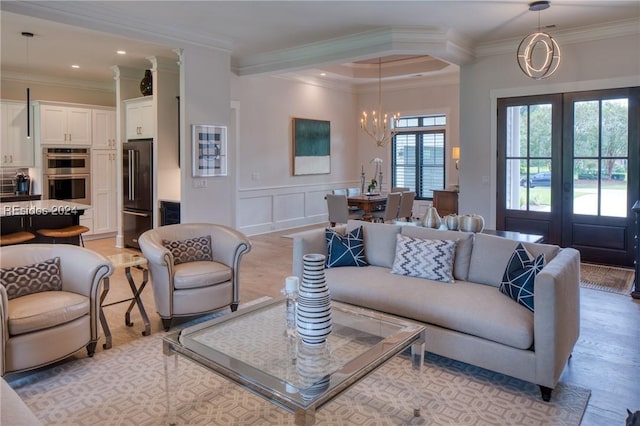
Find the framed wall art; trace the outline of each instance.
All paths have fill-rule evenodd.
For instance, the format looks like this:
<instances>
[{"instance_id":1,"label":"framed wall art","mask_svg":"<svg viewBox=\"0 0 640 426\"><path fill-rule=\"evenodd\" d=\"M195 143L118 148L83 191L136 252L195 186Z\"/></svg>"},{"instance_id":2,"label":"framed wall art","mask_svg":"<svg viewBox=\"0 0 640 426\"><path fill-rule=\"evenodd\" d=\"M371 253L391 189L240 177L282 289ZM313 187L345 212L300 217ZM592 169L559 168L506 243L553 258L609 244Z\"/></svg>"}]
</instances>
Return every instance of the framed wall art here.
<instances>
[{"instance_id":1,"label":"framed wall art","mask_svg":"<svg viewBox=\"0 0 640 426\"><path fill-rule=\"evenodd\" d=\"M327 174L330 173L330 121L306 119L300 118L293 118L292 128L293 132L293 175Z\"/></svg>"},{"instance_id":2,"label":"framed wall art","mask_svg":"<svg viewBox=\"0 0 640 426\"><path fill-rule=\"evenodd\" d=\"M194 125L192 127L193 170L192 173L194 177L227 176L227 130L226 126L207 125Z\"/></svg>"}]
</instances>

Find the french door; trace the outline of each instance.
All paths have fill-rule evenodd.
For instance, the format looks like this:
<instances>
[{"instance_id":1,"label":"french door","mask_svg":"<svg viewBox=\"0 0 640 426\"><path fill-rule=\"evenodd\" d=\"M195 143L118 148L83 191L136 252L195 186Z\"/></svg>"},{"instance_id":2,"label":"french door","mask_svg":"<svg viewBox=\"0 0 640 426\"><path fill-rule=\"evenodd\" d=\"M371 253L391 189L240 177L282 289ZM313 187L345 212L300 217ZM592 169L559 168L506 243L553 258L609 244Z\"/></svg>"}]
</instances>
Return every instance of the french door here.
<instances>
[{"instance_id":1,"label":"french door","mask_svg":"<svg viewBox=\"0 0 640 426\"><path fill-rule=\"evenodd\" d=\"M552 95L502 99L498 100L498 166L497 228L544 235L545 241L580 250L582 260L608 264L632 266L634 245L632 204L640 197L639 185L640 171L638 164L640 146L638 129L640 118L639 102L640 88L628 88Z\"/></svg>"}]
</instances>

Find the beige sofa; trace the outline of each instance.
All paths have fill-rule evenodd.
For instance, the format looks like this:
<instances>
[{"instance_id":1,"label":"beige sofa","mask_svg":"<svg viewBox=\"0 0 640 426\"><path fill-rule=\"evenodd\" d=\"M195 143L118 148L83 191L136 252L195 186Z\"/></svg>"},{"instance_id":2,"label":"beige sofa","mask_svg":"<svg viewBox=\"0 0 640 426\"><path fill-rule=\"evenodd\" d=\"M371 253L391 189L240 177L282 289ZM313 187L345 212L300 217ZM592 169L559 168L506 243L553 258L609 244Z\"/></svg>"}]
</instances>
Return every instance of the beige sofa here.
<instances>
[{"instance_id":1,"label":"beige sofa","mask_svg":"<svg viewBox=\"0 0 640 426\"><path fill-rule=\"evenodd\" d=\"M569 358L579 333L579 252L574 249L542 244L523 244L532 255L545 254L546 263L535 279L535 314L498 290L506 265L518 242L490 235L438 230L408 225L376 224L350 220L347 225L334 228L342 233L363 225L365 254L369 267L348 266L328 268L325 272L332 299L417 320L425 325L427 351L538 384L544 400L548 401ZM456 240L454 266L454 284L390 273L395 256L396 240L399 233L423 239ZM293 275L302 276L302 255L309 253L328 253L324 229L318 229L294 234Z\"/></svg>"}]
</instances>

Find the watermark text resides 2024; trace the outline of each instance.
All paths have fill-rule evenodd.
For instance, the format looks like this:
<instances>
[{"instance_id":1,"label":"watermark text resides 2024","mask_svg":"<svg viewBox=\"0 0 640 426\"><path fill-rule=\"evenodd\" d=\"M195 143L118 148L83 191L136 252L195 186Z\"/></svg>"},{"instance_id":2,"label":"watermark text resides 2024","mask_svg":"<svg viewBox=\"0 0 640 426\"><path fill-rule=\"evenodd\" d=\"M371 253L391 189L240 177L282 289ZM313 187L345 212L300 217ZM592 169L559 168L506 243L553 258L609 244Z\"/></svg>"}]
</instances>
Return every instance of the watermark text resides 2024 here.
<instances>
[{"instance_id":1,"label":"watermark text resides 2024","mask_svg":"<svg viewBox=\"0 0 640 426\"><path fill-rule=\"evenodd\" d=\"M54 205L46 208L34 206L24 206L6 205L3 207L5 216L18 216L41 215L68 215L77 213L77 207L61 205L58 206Z\"/></svg>"}]
</instances>

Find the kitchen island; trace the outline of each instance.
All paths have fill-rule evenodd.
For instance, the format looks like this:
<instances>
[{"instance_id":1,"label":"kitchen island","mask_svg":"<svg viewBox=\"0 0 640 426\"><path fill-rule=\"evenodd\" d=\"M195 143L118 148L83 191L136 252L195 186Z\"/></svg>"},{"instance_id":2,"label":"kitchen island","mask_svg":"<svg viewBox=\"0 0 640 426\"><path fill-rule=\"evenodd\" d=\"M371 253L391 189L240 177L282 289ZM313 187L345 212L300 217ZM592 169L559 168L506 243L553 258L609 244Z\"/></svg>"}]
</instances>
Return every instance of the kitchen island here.
<instances>
[{"instance_id":1,"label":"kitchen island","mask_svg":"<svg viewBox=\"0 0 640 426\"><path fill-rule=\"evenodd\" d=\"M30 243L52 243L51 239L38 234L36 230L43 229L62 228L74 225L78 225L80 216L92 206L59 200L35 200L33 201L27 201L0 203L0 231L3 235L22 231L31 232L37 237L27 242ZM63 240L63 242L79 245L79 236Z\"/></svg>"}]
</instances>

